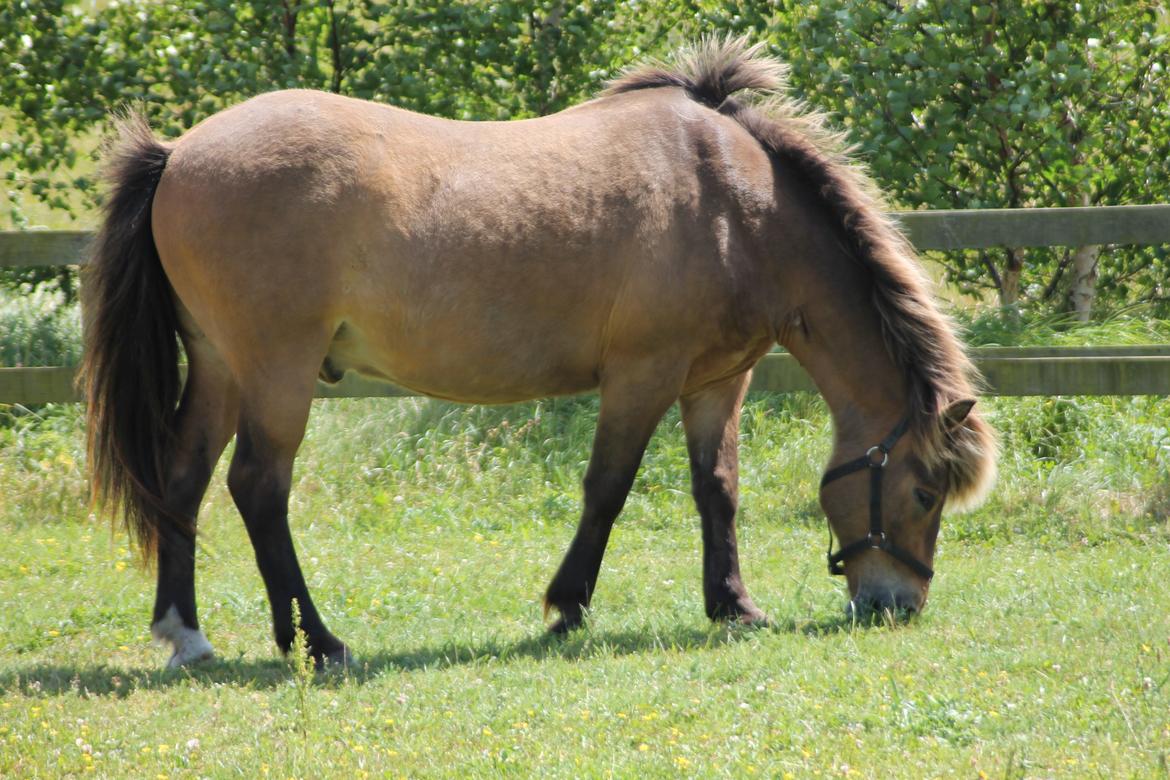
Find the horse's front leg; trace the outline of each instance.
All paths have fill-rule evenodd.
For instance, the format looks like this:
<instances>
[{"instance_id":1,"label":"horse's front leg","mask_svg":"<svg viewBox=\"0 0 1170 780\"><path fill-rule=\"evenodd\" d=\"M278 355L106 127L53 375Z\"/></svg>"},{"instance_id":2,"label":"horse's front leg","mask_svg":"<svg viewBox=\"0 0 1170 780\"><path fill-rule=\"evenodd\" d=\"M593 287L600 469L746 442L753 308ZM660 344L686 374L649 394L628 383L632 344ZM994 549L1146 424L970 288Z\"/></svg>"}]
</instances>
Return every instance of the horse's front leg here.
<instances>
[{"instance_id":1,"label":"horse's front leg","mask_svg":"<svg viewBox=\"0 0 1170 780\"><path fill-rule=\"evenodd\" d=\"M561 616L549 629L560 634L578 627L593 595L609 534L630 490L645 449L659 420L677 397L685 371L684 366L655 364L638 366L628 371L610 368L601 388L601 407L591 456L584 481L584 507L577 531L562 563L547 590L544 600L546 615L550 609L557 609Z\"/></svg>"},{"instance_id":2,"label":"horse's front leg","mask_svg":"<svg viewBox=\"0 0 1170 780\"><path fill-rule=\"evenodd\" d=\"M740 410L751 376L749 371L726 382L680 399L680 407L687 440L691 468L693 496L701 517L703 544L703 575L706 612L711 619L732 619L747 623L765 623L767 618L753 603L742 582L738 560L735 519L738 503L738 439Z\"/></svg>"}]
</instances>

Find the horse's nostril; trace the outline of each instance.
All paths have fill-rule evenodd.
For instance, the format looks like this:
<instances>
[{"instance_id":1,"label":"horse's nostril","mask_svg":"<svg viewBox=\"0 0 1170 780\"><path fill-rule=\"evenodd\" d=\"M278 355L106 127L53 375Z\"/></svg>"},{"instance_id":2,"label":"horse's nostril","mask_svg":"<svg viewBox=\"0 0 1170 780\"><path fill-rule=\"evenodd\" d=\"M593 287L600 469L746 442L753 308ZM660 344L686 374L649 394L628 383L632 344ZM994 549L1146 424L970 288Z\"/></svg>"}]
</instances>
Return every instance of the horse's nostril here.
<instances>
[{"instance_id":1,"label":"horse's nostril","mask_svg":"<svg viewBox=\"0 0 1170 780\"><path fill-rule=\"evenodd\" d=\"M917 599L896 594L891 594L883 596L876 596L865 594L860 594L846 605L846 613L854 619L863 620L877 619L887 616L895 620L904 619L916 614L919 610Z\"/></svg>"}]
</instances>

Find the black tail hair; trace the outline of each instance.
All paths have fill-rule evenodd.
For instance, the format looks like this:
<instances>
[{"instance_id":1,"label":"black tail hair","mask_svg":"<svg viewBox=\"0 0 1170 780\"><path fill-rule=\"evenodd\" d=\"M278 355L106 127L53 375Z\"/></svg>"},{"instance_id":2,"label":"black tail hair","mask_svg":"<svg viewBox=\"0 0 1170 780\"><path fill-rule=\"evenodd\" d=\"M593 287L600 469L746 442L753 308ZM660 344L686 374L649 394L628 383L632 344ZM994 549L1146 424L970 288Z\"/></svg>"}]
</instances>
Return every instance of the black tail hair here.
<instances>
[{"instance_id":1,"label":"black tail hair","mask_svg":"<svg viewBox=\"0 0 1170 780\"><path fill-rule=\"evenodd\" d=\"M84 356L80 378L87 404L87 450L90 467L92 500L116 518L119 512L127 530L147 561L151 560L158 543L161 522L177 523L189 534L191 522L172 516L162 501L181 385L178 367L178 316L171 288L161 266L151 227L152 201L172 149L155 138L143 116L131 111L116 119L117 135L105 152L104 174L110 184L102 224L93 244L89 267L84 272L83 294L86 305Z\"/></svg>"}]
</instances>

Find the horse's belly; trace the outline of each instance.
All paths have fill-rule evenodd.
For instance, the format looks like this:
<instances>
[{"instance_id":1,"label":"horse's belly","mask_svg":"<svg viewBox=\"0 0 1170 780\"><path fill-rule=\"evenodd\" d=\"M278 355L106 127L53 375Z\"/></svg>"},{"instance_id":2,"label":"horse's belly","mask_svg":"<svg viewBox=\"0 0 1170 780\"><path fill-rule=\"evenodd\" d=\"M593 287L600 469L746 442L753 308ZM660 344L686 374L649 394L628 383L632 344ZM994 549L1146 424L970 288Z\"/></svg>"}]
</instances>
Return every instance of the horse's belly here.
<instances>
[{"instance_id":1,"label":"horse's belly","mask_svg":"<svg viewBox=\"0 0 1170 780\"><path fill-rule=\"evenodd\" d=\"M322 366L321 375L325 381L338 381L349 371L390 382L425 395L468 403L508 403L549 396L586 392L598 386L596 363L576 349L540 340L513 342L505 349L481 340L456 340L384 337L369 338L353 325L348 323L341 327Z\"/></svg>"}]
</instances>

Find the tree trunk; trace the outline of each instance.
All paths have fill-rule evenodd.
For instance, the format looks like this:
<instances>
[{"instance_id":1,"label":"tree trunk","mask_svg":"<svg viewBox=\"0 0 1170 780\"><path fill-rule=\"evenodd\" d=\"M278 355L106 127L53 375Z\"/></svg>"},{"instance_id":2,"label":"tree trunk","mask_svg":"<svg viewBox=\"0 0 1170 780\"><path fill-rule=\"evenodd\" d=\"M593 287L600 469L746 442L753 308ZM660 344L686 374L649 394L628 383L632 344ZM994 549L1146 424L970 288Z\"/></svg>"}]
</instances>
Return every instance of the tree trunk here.
<instances>
[{"instance_id":1,"label":"tree trunk","mask_svg":"<svg viewBox=\"0 0 1170 780\"><path fill-rule=\"evenodd\" d=\"M555 5L544 18L540 18L535 11L531 11L529 17L532 44L536 49L536 58L534 72L535 79L540 86L543 94L537 113L542 116L547 115L558 97L556 47L559 26L566 11L566 4L563 0Z\"/></svg>"},{"instance_id":2,"label":"tree trunk","mask_svg":"<svg viewBox=\"0 0 1170 780\"><path fill-rule=\"evenodd\" d=\"M1084 246L1076 249L1072 256L1072 281L1069 293L1069 302L1074 318L1080 322L1089 322L1096 293L1097 272L1100 246ZM1092 201L1086 192L1081 199L1083 206L1090 206Z\"/></svg>"},{"instance_id":3,"label":"tree trunk","mask_svg":"<svg viewBox=\"0 0 1170 780\"><path fill-rule=\"evenodd\" d=\"M1069 297L1074 318L1080 322L1089 322L1096 293L1097 271L1100 246L1084 246L1076 249L1072 258L1073 279Z\"/></svg>"},{"instance_id":4,"label":"tree trunk","mask_svg":"<svg viewBox=\"0 0 1170 780\"><path fill-rule=\"evenodd\" d=\"M285 45L285 51L290 60L294 58L297 52L296 43L297 14L298 12L295 6L290 5L289 0L284 0L283 5L283 34Z\"/></svg>"},{"instance_id":5,"label":"tree trunk","mask_svg":"<svg viewBox=\"0 0 1170 780\"><path fill-rule=\"evenodd\" d=\"M1020 280L1024 263L1024 250L1020 248L1008 249L1008 256L1001 276L1000 299L1001 306L1005 309L1013 308L1019 303L1020 287Z\"/></svg>"},{"instance_id":6,"label":"tree trunk","mask_svg":"<svg viewBox=\"0 0 1170 780\"><path fill-rule=\"evenodd\" d=\"M341 93L341 87L344 68L342 61L342 48L334 0L327 0L326 4L328 10L330 25L328 43L331 53L332 73L330 87L330 91L337 94Z\"/></svg>"}]
</instances>

